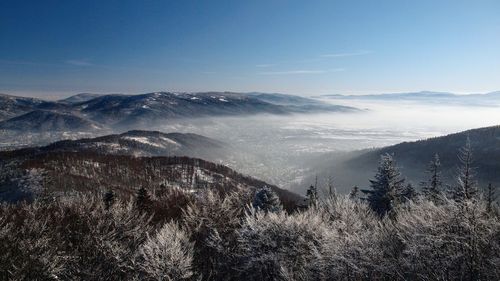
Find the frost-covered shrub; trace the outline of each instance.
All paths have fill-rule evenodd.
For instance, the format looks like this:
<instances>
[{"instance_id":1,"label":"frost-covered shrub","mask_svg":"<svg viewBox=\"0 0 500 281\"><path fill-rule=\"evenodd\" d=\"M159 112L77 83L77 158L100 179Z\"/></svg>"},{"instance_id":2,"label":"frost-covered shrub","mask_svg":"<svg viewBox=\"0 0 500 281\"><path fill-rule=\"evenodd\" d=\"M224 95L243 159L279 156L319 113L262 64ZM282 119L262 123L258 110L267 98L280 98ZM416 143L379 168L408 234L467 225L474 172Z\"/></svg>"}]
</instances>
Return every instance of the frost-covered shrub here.
<instances>
[{"instance_id":1,"label":"frost-covered shrub","mask_svg":"<svg viewBox=\"0 0 500 281\"><path fill-rule=\"evenodd\" d=\"M139 250L139 258L138 262L145 278L149 280L185 280L192 276L192 271L193 249L192 244L189 240L188 234L175 223L167 223L153 236L148 238Z\"/></svg>"},{"instance_id":2,"label":"frost-covered shrub","mask_svg":"<svg viewBox=\"0 0 500 281\"><path fill-rule=\"evenodd\" d=\"M487 215L485 203L474 201L456 202L452 200L447 200L442 204L437 205L429 201L409 204L406 208L398 211L397 219L394 225L405 248L401 260L402 264L401 273L408 277L438 280L498 280L500 276L500 221L498 217Z\"/></svg>"},{"instance_id":3,"label":"frost-covered shrub","mask_svg":"<svg viewBox=\"0 0 500 281\"><path fill-rule=\"evenodd\" d=\"M318 280L320 273L320 248L325 242L327 234L327 228L321 217L312 213L301 213L289 215L284 212L273 213L251 212L246 217L242 228L237 231L238 237L238 245L237 260L240 274L238 280Z\"/></svg>"},{"instance_id":4,"label":"frost-covered shrub","mask_svg":"<svg viewBox=\"0 0 500 281\"><path fill-rule=\"evenodd\" d=\"M0 208L0 280L56 280L60 279L64 272L64 257L60 256L58 252L58 241L48 222L49 218L44 213L41 206L38 204L27 205L23 204L17 207L4 205Z\"/></svg>"},{"instance_id":5,"label":"frost-covered shrub","mask_svg":"<svg viewBox=\"0 0 500 281\"><path fill-rule=\"evenodd\" d=\"M234 274L235 269L234 262L234 257L236 245L236 236L235 231L239 228L250 201L250 194L244 191L240 191L222 195L212 191L208 191L199 195L196 201L188 207L184 215L184 222L191 235L191 240L195 242L194 249L194 258L193 263L198 275L204 280L224 280L231 279Z\"/></svg>"},{"instance_id":6,"label":"frost-covered shrub","mask_svg":"<svg viewBox=\"0 0 500 281\"><path fill-rule=\"evenodd\" d=\"M54 218L54 228L60 233L64 249L72 257L67 266L73 276L87 280L120 279L125 279L135 274L134 257L138 249L152 229L149 225L149 218L141 212L137 212L132 201L126 202L115 202L108 211L99 197L85 196L67 201L60 202Z\"/></svg>"},{"instance_id":7,"label":"frost-covered shrub","mask_svg":"<svg viewBox=\"0 0 500 281\"><path fill-rule=\"evenodd\" d=\"M352 279L357 280L369 275L373 277L378 270L376 264L382 254L379 246L383 238L380 234L381 225L379 217L375 214L367 204L358 200L354 200L346 196L337 196L320 202L317 208L310 209L307 212L317 213L327 225L327 237L321 247L322 258L320 267L324 280Z\"/></svg>"}]
</instances>

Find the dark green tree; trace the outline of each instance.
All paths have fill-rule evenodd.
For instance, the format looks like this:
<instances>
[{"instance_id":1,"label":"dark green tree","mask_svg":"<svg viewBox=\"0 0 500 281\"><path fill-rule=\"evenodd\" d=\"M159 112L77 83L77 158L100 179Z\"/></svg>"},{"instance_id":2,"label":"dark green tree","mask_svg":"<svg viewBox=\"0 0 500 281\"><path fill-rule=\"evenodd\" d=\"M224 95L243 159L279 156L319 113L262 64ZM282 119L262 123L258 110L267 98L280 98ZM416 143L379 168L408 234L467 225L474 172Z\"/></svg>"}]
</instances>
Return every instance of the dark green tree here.
<instances>
[{"instance_id":1,"label":"dark green tree","mask_svg":"<svg viewBox=\"0 0 500 281\"><path fill-rule=\"evenodd\" d=\"M458 178L457 183L454 188L451 189L451 197L458 202L462 202L468 200L472 200L477 199L479 191L476 183L474 177L475 176L473 164L472 151L471 142L468 136L465 146L460 149L458 157L461 164L458 171Z\"/></svg>"},{"instance_id":2,"label":"dark green tree","mask_svg":"<svg viewBox=\"0 0 500 281\"><path fill-rule=\"evenodd\" d=\"M427 169L427 173L429 174L429 178L427 182L422 182L422 193L426 199L433 201L435 203L441 202L442 196L442 189L441 170L440 172L441 165L439 156L436 152L433 159L430 162Z\"/></svg>"},{"instance_id":3,"label":"dark green tree","mask_svg":"<svg viewBox=\"0 0 500 281\"><path fill-rule=\"evenodd\" d=\"M283 209L279 198L277 194L267 186L260 189L255 193L252 205L256 210L267 212L265 213L272 212L277 212Z\"/></svg>"},{"instance_id":4,"label":"dark green tree","mask_svg":"<svg viewBox=\"0 0 500 281\"><path fill-rule=\"evenodd\" d=\"M144 186L142 186L142 187L138 189L136 196L136 206L139 210L144 211L148 209L151 203L151 201L148 192Z\"/></svg>"},{"instance_id":5,"label":"dark green tree","mask_svg":"<svg viewBox=\"0 0 500 281\"><path fill-rule=\"evenodd\" d=\"M365 190L364 192L368 194L367 200L372 209L378 214L382 216L392 211L396 206L400 204L403 192L404 179L401 178L401 174L396 166L395 161L389 153L381 156L378 169L374 179L370 181L371 190Z\"/></svg>"},{"instance_id":6,"label":"dark green tree","mask_svg":"<svg viewBox=\"0 0 500 281\"><path fill-rule=\"evenodd\" d=\"M115 198L114 192L111 190L109 190L104 194L103 199L106 211L107 210L109 210L112 205L113 205Z\"/></svg>"}]
</instances>

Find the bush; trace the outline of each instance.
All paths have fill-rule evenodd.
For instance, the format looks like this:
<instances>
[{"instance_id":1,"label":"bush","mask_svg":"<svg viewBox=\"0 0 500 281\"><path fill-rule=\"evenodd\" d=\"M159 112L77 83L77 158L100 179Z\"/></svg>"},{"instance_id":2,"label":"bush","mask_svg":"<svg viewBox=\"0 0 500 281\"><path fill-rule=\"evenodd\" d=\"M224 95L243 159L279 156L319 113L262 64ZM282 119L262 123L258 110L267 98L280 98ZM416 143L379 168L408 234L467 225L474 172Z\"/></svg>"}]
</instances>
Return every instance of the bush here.
<instances>
[{"instance_id":1,"label":"bush","mask_svg":"<svg viewBox=\"0 0 500 281\"><path fill-rule=\"evenodd\" d=\"M147 280L188 280L193 274L192 270L193 250L192 242L190 244L188 234L175 223L166 223L153 237L149 237L139 250L139 261L140 267Z\"/></svg>"}]
</instances>

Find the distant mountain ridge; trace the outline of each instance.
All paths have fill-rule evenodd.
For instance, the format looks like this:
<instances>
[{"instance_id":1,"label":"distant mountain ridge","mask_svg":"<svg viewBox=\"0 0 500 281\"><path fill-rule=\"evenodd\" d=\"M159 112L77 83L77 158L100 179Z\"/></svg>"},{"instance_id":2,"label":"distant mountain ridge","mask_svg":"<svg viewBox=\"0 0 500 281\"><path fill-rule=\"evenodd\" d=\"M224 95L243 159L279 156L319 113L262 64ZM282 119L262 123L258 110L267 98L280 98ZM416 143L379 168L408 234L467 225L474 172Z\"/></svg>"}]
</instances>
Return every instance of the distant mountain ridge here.
<instances>
[{"instance_id":1,"label":"distant mountain ridge","mask_svg":"<svg viewBox=\"0 0 500 281\"><path fill-rule=\"evenodd\" d=\"M482 94L472 93L474 94L457 94L446 92L420 91L421 92L399 93L378 94L356 95L344 95L338 94L317 96L317 97L338 100L344 99L347 100L368 100L391 101L415 101L437 103L441 103L444 101L454 103L470 105L482 105L486 106L491 104L488 103L492 101L496 103L500 103L500 91L491 92Z\"/></svg>"},{"instance_id":2,"label":"distant mountain ridge","mask_svg":"<svg viewBox=\"0 0 500 281\"><path fill-rule=\"evenodd\" d=\"M165 92L157 92L137 95L109 94L110 95L80 94L58 101L44 101L39 99L0 95L0 120L17 117L23 114L38 110L49 110L54 112L74 115L102 125L122 128L131 126L148 125L174 119L258 114L262 113L269 114L281 114L331 112L357 112L356 108L345 106L332 105L301 97L277 94L257 95L228 92L211 92L189 93Z\"/></svg>"},{"instance_id":3,"label":"distant mountain ridge","mask_svg":"<svg viewBox=\"0 0 500 281\"><path fill-rule=\"evenodd\" d=\"M38 109L16 117L0 122L0 129L27 132L59 131L93 131L101 129L101 126L90 120L69 113L44 110L40 110Z\"/></svg>"}]
</instances>

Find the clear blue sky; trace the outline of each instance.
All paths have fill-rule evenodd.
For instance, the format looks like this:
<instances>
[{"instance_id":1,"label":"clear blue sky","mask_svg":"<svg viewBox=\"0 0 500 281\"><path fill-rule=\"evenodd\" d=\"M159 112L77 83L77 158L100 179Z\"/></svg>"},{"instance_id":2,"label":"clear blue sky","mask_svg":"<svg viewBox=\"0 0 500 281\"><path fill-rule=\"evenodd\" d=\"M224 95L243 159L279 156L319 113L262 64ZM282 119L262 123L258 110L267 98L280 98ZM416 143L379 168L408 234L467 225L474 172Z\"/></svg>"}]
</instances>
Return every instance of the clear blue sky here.
<instances>
[{"instance_id":1,"label":"clear blue sky","mask_svg":"<svg viewBox=\"0 0 500 281\"><path fill-rule=\"evenodd\" d=\"M280 0L175 1L83 0L40 1L0 0L0 92L6 93L45 96L68 95L80 92L107 93L111 92L136 93L164 90L179 91L201 91L210 90L283 92L307 95L333 93L368 93L428 90L463 92L484 92L500 90L500 0L442 1L437 0L361 1L290 1Z\"/></svg>"}]
</instances>

